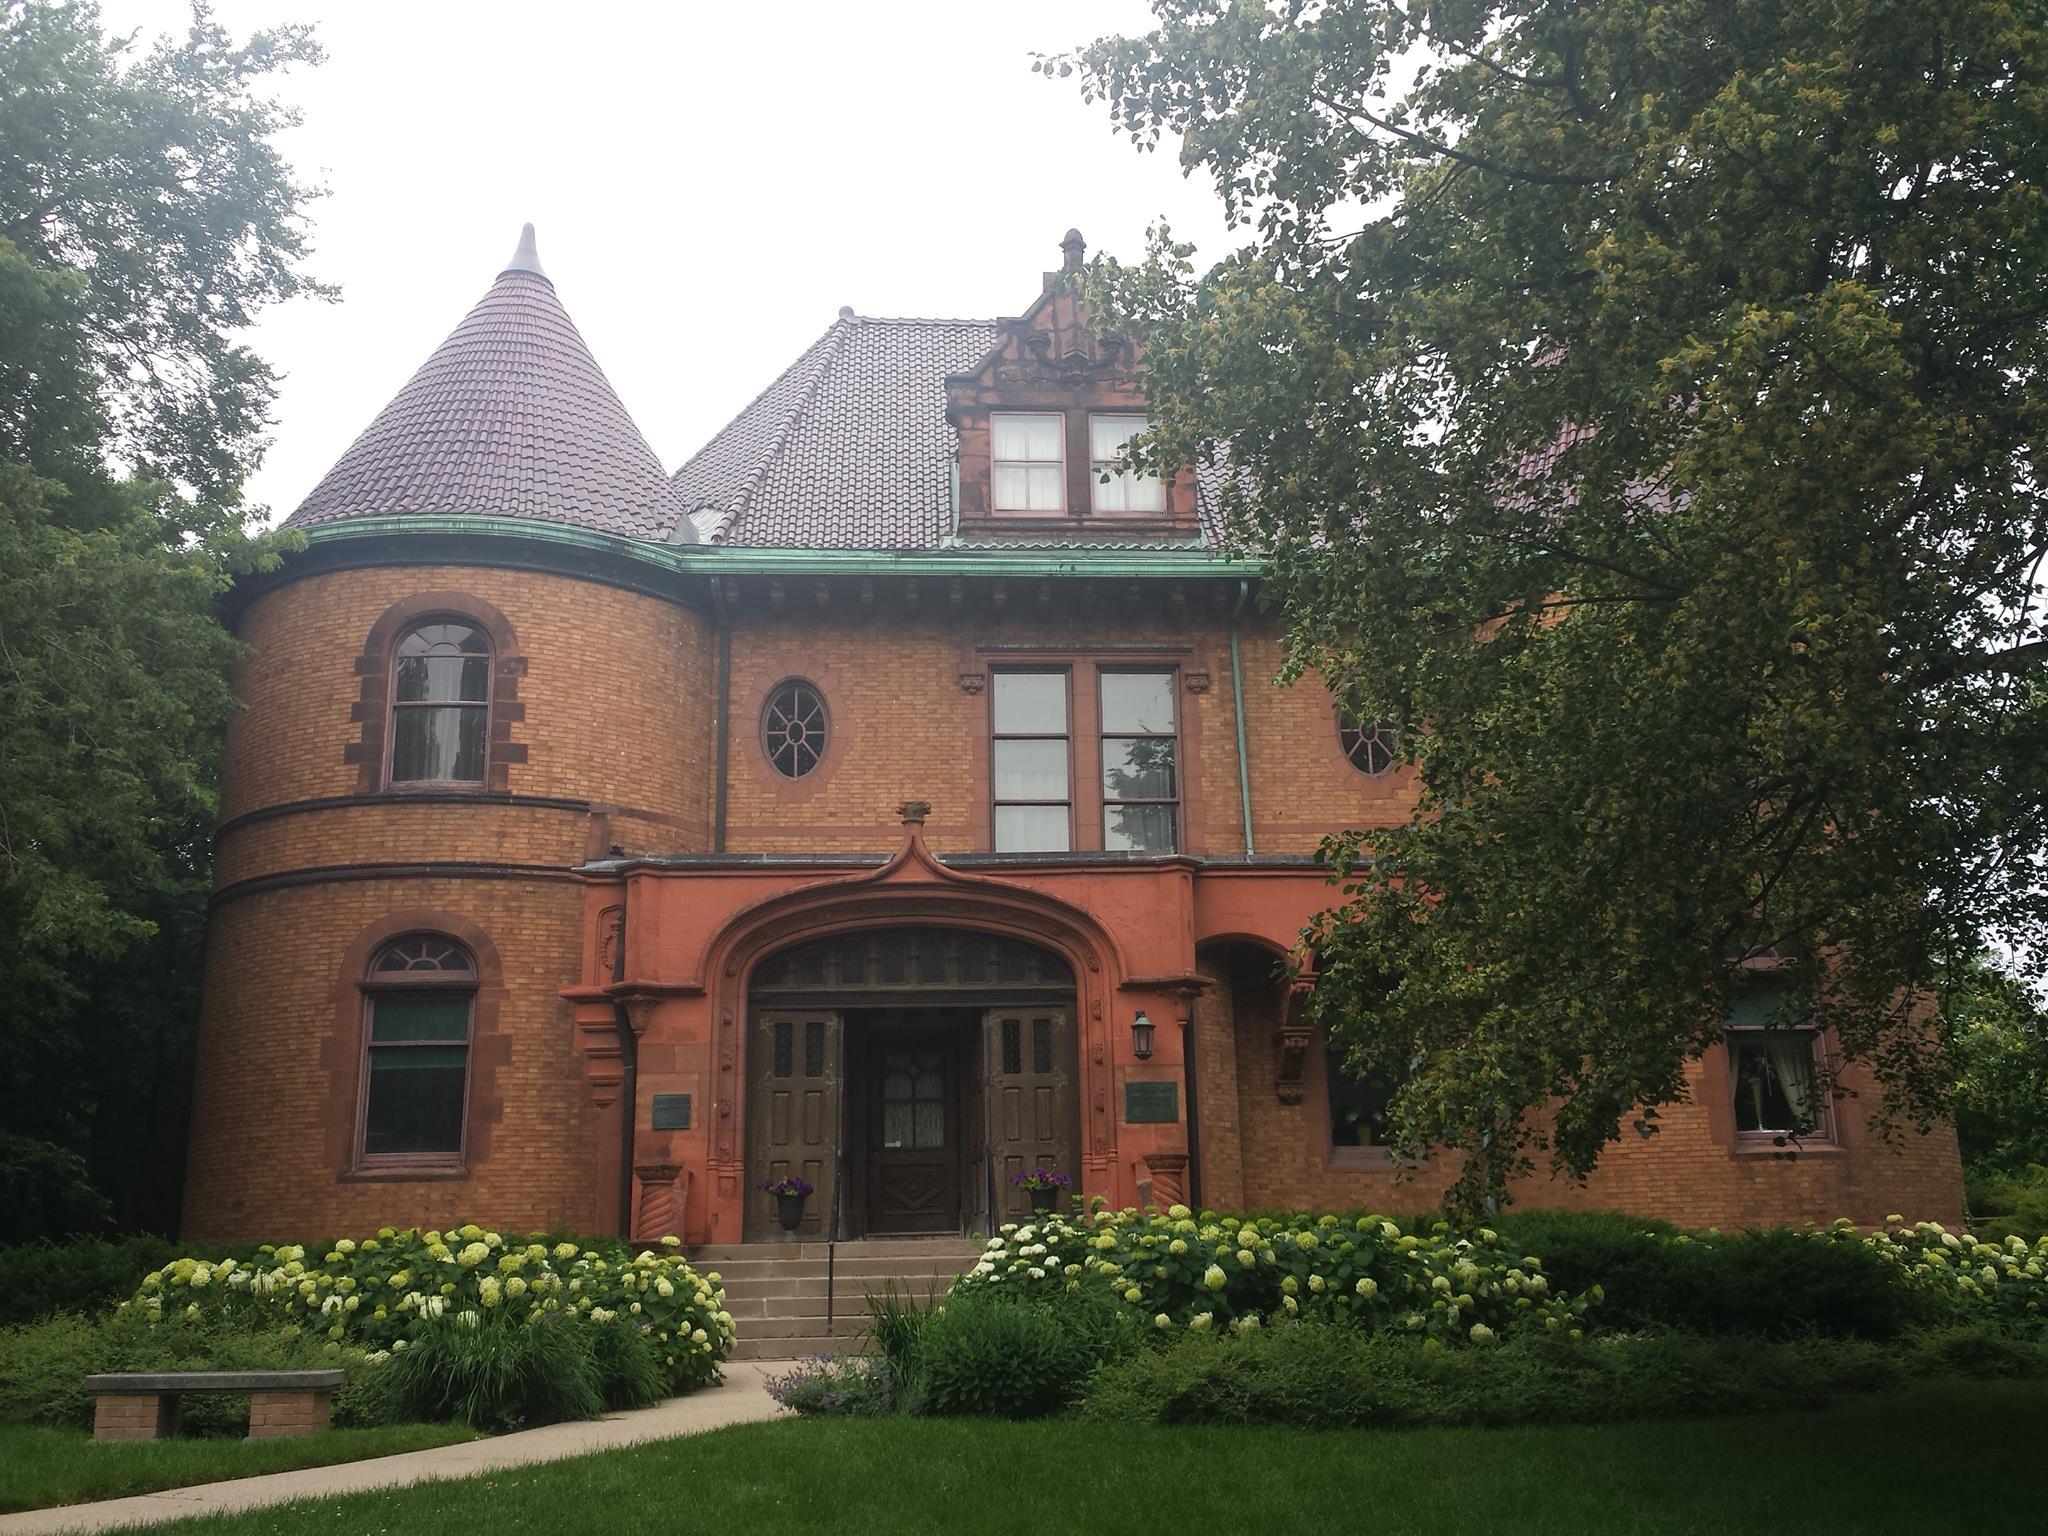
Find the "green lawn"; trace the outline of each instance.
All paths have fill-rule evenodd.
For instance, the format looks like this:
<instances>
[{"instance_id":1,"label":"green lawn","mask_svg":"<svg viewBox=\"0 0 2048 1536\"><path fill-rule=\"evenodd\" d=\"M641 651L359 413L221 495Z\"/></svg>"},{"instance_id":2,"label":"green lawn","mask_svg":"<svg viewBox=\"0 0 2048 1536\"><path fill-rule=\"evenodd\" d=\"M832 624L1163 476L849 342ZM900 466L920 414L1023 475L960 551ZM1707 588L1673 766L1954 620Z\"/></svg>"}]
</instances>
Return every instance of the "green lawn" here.
<instances>
[{"instance_id":1,"label":"green lawn","mask_svg":"<svg viewBox=\"0 0 2048 1536\"><path fill-rule=\"evenodd\" d=\"M474 1431L451 1425L407 1425L368 1430L330 1430L307 1436L256 1441L233 1438L177 1438L157 1441L96 1443L83 1431L0 1425L0 1511L14 1511L118 1497L195 1484L365 1459L475 1439Z\"/></svg>"},{"instance_id":2,"label":"green lawn","mask_svg":"<svg viewBox=\"0 0 2048 1536\"><path fill-rule=\"evenodd\" d=\"M2035 1533L2043 1527L2034 1474L2048 1428L2048 1385L2003 1383L1855 1402L1829 1411L1582 1428L1316 1434L1273 1429L1110 1427L1051 1421L1017 1425L956 1420L783 1421L459 1481L300 1504L151 1529L208 1536L357 1536L366 1531L482 1531L494 1536L572 1531L855 1535L924 1532L1065 1536L1065 1532L1338 1533L1504 1532L1511 1536L1683 1536L1688 1533Z\"/></svg>"}]
</instances>

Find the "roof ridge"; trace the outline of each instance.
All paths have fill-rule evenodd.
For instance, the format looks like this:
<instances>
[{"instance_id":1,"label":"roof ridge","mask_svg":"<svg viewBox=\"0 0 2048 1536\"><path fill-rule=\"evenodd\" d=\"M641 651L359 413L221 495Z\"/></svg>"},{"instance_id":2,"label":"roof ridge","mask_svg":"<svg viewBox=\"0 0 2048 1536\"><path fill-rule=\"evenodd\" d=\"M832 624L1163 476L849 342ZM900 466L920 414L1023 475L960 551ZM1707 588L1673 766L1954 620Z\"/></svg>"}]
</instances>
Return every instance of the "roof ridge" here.
<instances>
[{"instance_id":1,"label":"roof ridge","mask_svg":"<svg viewBox=\"0 0 2048 1536\"><path fill-rule=\"evenodd\" d=\"M824 349L823 356L760 455L759 460L705 539L708 544L716 542L749 510L781 454L842 353L858 318L841 314L804 355ZM758 403L803 362L803 358L779 376L749 404Z\"/></svg>"},{"instance_id":2,"label":"roof ridge","mask_svg":"<svg viewBox=\"0 0 2048 1536\"><path fill-rule=\"evenodd\" d=\"M857 313L846 317L862 323L893 325L929 325L993 327L999 323L996 319L977 317L903 316L863 315Z\"/></svg>"},{"instance_id":3,"label":"roof ridge","mask_svg":"<svg viewBox=\"0 0 2048 1536\"><path fill-rule=\"evenodd\" d=\"M832 342L828 353L776 434L755 473L749 479L737 500L733 521L751 507L757 493L765 484L769 474L818 398L823 384L845 352L849 338L860 321L858 316L843 315L836 319L828 334ZM723 533L728 525L722 522L717 533Z\"/></svg>"},{"instance_id":4,"label":"roof ridge","mask_svg":"<svg viewBox=\"0 0 2048 1536\"><path fill-rule=\"evenodd\" d=\"M682 481L693 465L713 452L723 439L740 428L751 413L771 399L783 384L799 374L814 355L824 353L800 392L798 407L814 393L838 348L827 346L846 328L849 317L841 315L789 365L772 377L749 401L681 463L668 478L672 485ZM764 447L738 493L719 499L698 500L694 504L684 497L685 517L696 508L715 507L719 516L701 535L705 543L712 543L731 525L759 487L778 450L786 444L789 418L784 418L775 437Z\"/></svg>"}]
</instances>

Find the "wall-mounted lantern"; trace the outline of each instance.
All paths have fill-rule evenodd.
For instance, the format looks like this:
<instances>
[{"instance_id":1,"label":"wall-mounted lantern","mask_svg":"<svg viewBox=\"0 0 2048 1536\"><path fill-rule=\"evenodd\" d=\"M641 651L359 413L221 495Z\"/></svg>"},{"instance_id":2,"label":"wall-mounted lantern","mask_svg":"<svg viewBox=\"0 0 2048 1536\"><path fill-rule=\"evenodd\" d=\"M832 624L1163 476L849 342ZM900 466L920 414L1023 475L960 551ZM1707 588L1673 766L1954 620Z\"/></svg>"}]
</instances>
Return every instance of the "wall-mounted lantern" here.
<instances>
[{"instance_id":1,"label":"wall-mounted lantern","mask_svg":"<svg viewBox=\"0 0 2048 1536\"><path fill-rule=\"evenodd\" d=\"M1140 1010L1135 1016L1131 1026L1133 1055L1140 1060L1148 1060L1153 1056L1155 1027L1144 1011Z\"/></svg>"}]
</instances>

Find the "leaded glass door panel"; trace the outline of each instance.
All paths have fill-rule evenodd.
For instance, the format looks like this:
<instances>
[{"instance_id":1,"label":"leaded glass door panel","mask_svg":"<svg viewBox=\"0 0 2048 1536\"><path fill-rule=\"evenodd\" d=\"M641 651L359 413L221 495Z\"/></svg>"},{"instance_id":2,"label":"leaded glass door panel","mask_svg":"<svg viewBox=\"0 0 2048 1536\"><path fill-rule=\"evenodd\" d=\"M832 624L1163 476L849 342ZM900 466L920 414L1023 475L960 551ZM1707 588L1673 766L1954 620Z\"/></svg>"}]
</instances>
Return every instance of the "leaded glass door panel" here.
<instances>
[{"instance_id":1,"label":"leaded glass door panel","mask_svg":"<svg viewBox=\"0 0 2048 1536\"><path fill-rule=\"evenodd\" d=\"M962 1131L958 1031L951 1029L877 1030L868 1044L865 1069L870 1082L868 1126L868 1231L877 1234L948 1233L961 1230Z\"/></svg>"}]
</instances>

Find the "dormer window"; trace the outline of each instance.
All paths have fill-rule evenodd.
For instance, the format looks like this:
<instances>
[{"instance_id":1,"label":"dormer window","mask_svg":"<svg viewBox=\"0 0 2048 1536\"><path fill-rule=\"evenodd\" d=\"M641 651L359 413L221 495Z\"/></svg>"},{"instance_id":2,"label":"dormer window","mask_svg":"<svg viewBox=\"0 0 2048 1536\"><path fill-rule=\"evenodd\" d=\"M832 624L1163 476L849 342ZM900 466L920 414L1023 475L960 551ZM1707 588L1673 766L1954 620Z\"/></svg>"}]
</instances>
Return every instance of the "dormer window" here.
<instances>
[{"instance_id":1,"label":"dormer window","mask_svg":"<svg viewBox=\"0 0 2048 1536\"><path fill-rule=\"evenodd\" d=\"M1096 414L1089 417L1092 504L1095 511L1110 513L1157 513L1165 511L1165 488L1159 477L1116 465L1127 444L1146 429L1145 416Z\"/></svg>"},{"instance_id":2,"label":"dormer window","mask_svg":"<svg viewBox=\"0 0 2048 1536\"><path fill-rule=\"evenodd\" d=\"M1065 470L1065 419L1057 414L997 413L991 415L994 510L1000 513L1062 514L1065 510L1064 484Z\"/></svg>"}]
</instances>

